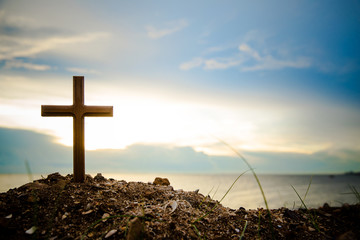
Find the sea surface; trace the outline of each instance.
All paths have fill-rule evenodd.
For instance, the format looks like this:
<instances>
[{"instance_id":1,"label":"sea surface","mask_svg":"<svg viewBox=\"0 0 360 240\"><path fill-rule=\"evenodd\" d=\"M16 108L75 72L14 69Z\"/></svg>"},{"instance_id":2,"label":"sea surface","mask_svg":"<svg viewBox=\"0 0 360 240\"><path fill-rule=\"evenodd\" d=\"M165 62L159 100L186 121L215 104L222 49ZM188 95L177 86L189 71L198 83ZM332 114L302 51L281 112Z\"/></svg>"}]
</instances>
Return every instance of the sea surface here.
<instances>
[{"instance_id":1,"label":"sea surface","mask_svg":"<svg viewBox=\"0 0 360 240\"><path fill-rule=\"evenodd\" d=\"M268 203L269 208L275 208L286 207L291 209L295 209L301 207L301 201L292 187L293 186L306 203L307 207L314 208L321 207L325 202L332 206L340 206L345 203L353 204L357 202L355 195L351 193L350 186L354 186L360 193L360 176L349 175L259 175L258 176ZM238 176L229 174L222 175L218 174L148 174L110 173L102 173L107 178L113 178L119 180L142 182L152 182L157 177L167 177L175 190L182 189L185 191L194 191L198 189L204 195L208 195L217 200L221 200ZM265 208L264 200L259 187L253 175L251 173L241 176L221 202L225 206L235 209L242 207L248 209ZM0 192L5 192L12 188L18 187L33 180L42 178L40 174L35 174L30 177L26 174L0 174ZM305 194L309 186L310 180L311 182L307 197L304 199ZM93 177L97 174L90 173Z\"/></svg>"}]
</instances>

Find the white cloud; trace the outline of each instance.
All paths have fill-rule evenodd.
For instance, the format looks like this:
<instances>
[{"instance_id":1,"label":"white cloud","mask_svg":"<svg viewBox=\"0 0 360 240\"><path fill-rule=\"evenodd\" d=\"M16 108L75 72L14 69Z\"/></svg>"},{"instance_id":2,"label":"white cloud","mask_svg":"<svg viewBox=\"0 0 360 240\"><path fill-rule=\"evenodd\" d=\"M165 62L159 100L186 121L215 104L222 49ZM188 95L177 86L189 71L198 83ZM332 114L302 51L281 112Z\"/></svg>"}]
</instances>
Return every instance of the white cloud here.
<instances>
[{"instance_id":1,"label":"white cloud","mask_svg":"<svg viewBox=\"0 0 360 240\"><path fill-rule=\"evenodd\" d=\"M241 71L251 71L272 70L276 70L286 68L297 68L299 69L311 67L312 62L310 58L305 56L291 54L291 49L279 47L267 47L265 42L266 36L256 31L251 31L244 37L244 41L238 46L230 45L232 46L227 45L212 47L205 50L200 57L196 57L189 61L180 64L179 68L182 70L189 70L193 68L200 67L213 70L220 69L227 69L232 67L236 67Z\"/></svg>"},{"instance_id":2,"label":"white cloud","mask_svg":"<svg viewBox=\"0 0 360 240\"><path fill-rule=\"evenodd\" d=\"M39 64L27 63L20 60L11 60L6 62L4 67L9 69L14 68L23 68L31 70L41 71L45 71L51 69L51 67L52 66Z\"/></svg>"},{"instance_id":3,"label":"white cloud","mask_svg":"<svg viewBox=\"0 0 360 240\"><path fill-rule=\"evenodd\" d=\"M199 58L194 58L191 60L187 62L180 64L179 68L182 70L190 70L190 69L203 66L204 69L211 69L209 70L216 69L225 69L236 66L240 65L242 61L240 58L233 57L227 58L217 58L205 59L198 57Z\"/></svg>"},{"instance_id":4,"label":"white cloud","mask_svg":"<svg viewBox=\"0 0 360 240\"><path fill-rule=\"evenodd\" d=\"M150 25L146 27L148 37L152 38L153 39L158 39L163 37L174 33L179 31L188 26L188 22L186 20L182 19L177 21L167 23L165 28L158 28Z\"/></svg>"},{"instance_id":5,"label":"white cloud","mask_svg":"<svg viewBox=\"0 0 360 240\"><path fill-rule=\"evenodd\" d=\"M7 35L0 36L0 45L2 46L0 49L0 60L9 60L20 57L33 57L40 53L58 48L61 45L65 45L77 43L84 43L94 41L98 39L103 38L109 36L109 34L104 32L94 32L92 33L86 33L73 36L61 36L42 38L27 38L12 36L5 36Z\"/></svg>"},{"instance_id":6,"label":"white cloud","mask_svg":"<svg viewBox=\"0 0 360 240\"><path fill-rule=\"evenodd\" d=\"M202 58L196 58L192 59L192 60L188 62L183 63L178 67L182 70L189 70L193 68L201 66L203 63L204 62Z\"/></svg>"},{"instance_id":7,"label":"white cloud","mask_svg":"<svg viewBox=\"0 0 360 240\"><path fill-rule=\"evenodd\" d=\"M225 59L217 58L219 59L210 59L205 61L205 65L204 68L207 69L226 69L232 67L237 66L242 63L241 62L240 59L229 58Z\"/></svg>"},{"instance_id":8,"label":"white cloud","mask_svg":"<svg viewBox=\"0 0 360 240\"><path fill-rule=\"evenodd\" d=\"M81 68L73 67L69 67L71 68L66 68L66 70L72 72L80 74L100 74L100 72L96 70L92 69Z\"/></svg>"},{"instance_id":9,"label":"white cloud","mask_svg":"<svg viewBox=\"0 0 360 240\"><path fill-rule=\"evenodd\" d=\"M251 48L246 44L241 44L238 49L243 52L247 53L255 59L260 61L261 59L261 58L257 51L256 51Z\"/></svg>"},{"instance_id":10,"label":"white cloud","mask_svg":"<svg viewBox=\"0 0 360 240\"><path fill-rule=\"evenodd\" d=\"M260 54L255 50L248 45L244 43L238 46L239 51L245 53L251 59L256 61L256 63L252 65L248 66L245 66L241 67L242 72L243 71L247 71L266 70L272 70L286 68L288 67L293 68L306 68L310 66L310 59L305 57L299 57L295 59L277 59L271 55L269 54L264 56L260 56Z\"/></svg>"}]
</instances>

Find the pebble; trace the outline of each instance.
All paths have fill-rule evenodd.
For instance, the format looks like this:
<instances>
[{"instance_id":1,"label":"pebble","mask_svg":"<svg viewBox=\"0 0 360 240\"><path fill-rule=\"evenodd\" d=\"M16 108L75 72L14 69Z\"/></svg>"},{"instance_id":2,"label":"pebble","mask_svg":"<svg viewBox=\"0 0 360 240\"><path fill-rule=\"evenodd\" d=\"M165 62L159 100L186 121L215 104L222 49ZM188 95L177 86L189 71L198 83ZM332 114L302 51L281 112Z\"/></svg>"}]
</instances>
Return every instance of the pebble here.
<instances>
[{"instance_id":1,"label":"pebble","mask_svg":"<svg viewBox=\"0 0 360 240\"><path fill-rule=\"evenodd\" d=\"M94 178L94 180L99 181L106 181L106 178L102 176L102 174L101 173L97 173L97 174Z\"/></svg>"},{"instance_id":2,"label":"pebble","mask_svg":"<svg viewBox=\"0 0 360 240\"><path fill-rule=\"evenodd\" d=\"M102 222L106 222L108 217L110 217L110 214L108 213L104 213L102 217L102 219L105 219L103 220L102 221Z\"/></svg>"},{"instance_id":3,"label":"pebble","mask_svg":"<svg viewBox=\"0 0 360 240\"><path fill-rule=\"evenodd\" d=\"M133 240L142 239L143 231L144 231L142 223L140 219L141 218L136 217L130 221L128 234L126 239L129 240Z\"/></svg>"},{"instance_id":4,"label":"pebble","mask_svg":"<svg viewBox=\"0 0 360 240\"><path fill-rule=\"evenodd\" d=\"M10 214L4 218L8 219L11 219L12 218L12 214Z\"/></svg>"},{"instance_id":5,"label":"pebble","mask_svg":"<svg viewBox=\"0 0 360 240\"><path fill-rule=\"evenodd\" d=\"M85 210L89 210L92 206L92 203L88 203L86 207L85 206Z\"/></svg>"},{"instance_id":6,"label":"pebble","mask_svg":"<svg viewBox=\"0 0 360 240\"><path fill-rule=\"evenodd\" d=\"M32 226L31 228L25 231L25 233L31 235L36 231L37 227L36 226Z\"/></svg>"},{"instance_id":7,"label":"pebble","mask_svg":"<svg viewBox=\"0 0 360 240\"><path fill-rule=\"evenodd\" d=\"M170 184L169 180L166 178L164 178L156 177L153 183L155 185L160 185L169 186Z\"/></svg>"},{"instance_id":8,"label":"pebble","mask_svg":"<svg viewBox=\"0 0 360 240\"><path fill-rule=\"evenodd\" d=\"M105 236L105 238L108 238L117 232L117 230L113 229L109 231Z\"/></svg>"},{"instance_id":9,"label":"pebble","mask_svg":"<svg viewBox=\"0 0 360 240\"><path fill-rule=\"evenodd\" d=\"M91 214L89 213L93 212L93 210L88 210L90 211L82 212L83 215Z\"/></svg>"},{"instance_id":10,"label":"pebble","mask_svg":"<svg viewBox=\"0 0 360 240\"><path fill-rule=\"evenodd\" d=\"M66 218L68 218L66 217L70 214L67 212L66 211L62 217L62 221L63 220Z\"/></svg>"}]
</instances>

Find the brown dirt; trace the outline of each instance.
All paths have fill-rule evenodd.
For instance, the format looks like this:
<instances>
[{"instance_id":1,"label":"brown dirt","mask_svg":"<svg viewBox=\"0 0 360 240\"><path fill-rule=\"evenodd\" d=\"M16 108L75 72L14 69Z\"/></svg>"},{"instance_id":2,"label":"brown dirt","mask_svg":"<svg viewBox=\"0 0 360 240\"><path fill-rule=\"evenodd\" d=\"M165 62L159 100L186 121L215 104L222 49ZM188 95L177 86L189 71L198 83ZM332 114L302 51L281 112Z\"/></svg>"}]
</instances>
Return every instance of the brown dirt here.
<instances>
[{"instance_id":1,"label":"brown dirt","mask_svg":"<svg viewBox=\"0 0 360 240\"><path fill-rule=\"evenodd\" d=\"M308 211L303 209L291 210L284 208L270 210L270 216L266 209L246 210L242 208L236 210L224 207L216 201L195 192L187 192L180 190L175 190L165 181L157 181L158 184L150 183L117 181L113 179L106 179L99 174L93 178L87 174L85 183L74 183L71 174L65 177L55 173L43 179L38 180L0 194L0 239L140 239L241 239L272 239L358 239L360 235L360 205L345 205L341 207L331 207L326 204L321 208Z\"/></svg>"}]
</instances>

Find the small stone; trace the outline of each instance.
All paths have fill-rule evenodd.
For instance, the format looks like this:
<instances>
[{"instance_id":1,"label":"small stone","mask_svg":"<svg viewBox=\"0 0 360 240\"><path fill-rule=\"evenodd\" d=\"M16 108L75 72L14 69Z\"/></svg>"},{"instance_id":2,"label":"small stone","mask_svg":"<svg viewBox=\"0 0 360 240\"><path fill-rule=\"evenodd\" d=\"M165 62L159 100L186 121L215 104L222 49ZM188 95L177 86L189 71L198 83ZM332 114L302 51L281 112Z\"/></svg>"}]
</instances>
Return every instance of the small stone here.
<instances>
[{"instance_id":1,"label":"small stone","mask_svg":"<svg viewBox=\"0 0 360 240\"><path fill-rule=\"evenodd\" d=\"M308 230L312 232L316 230L315 229L311 227L308 227Z\"/></svg>"},{"instance_id":2,"label":"small stone","mask_svg":"<svg viewBox=\"0 0 360 240\"><path fill-rule=\"evenodd\" d=\"M39 198L35 195L29 195L27 199L28 202L30 203L34 203L39 201Z\"/></svg>"},{"instance_id":3,"label":"small stone","mask_svg":"<svg viewBox=\"0 0 360 240\"><path fill-rule=\"evenodd\" d=\"M108 238L117 232L117 230L113 229L114 230L110 230L105 236L105 238Z\"/></svg>"},{"instance_id":4,"label":"small stone","mask_svg":"<svg viewBox=\"0 0 360 240\"><path fill-rule=\"evenodd\" d=\"M351 231L347 231L349 232L346 232L340 235L337 239L338 240L356 240L357 238L357 236Z\"/></svg>"},{"instance_id":5,"label":"small stone","mask_svg":"<svg viewBox=\"0 0 360 240\"><path fill-rule=\"evenodd\" d=\"M86 207L85 206L85 210L89 210L93 205L92 203L88 203Z\"/></svg>"},{"instance_id":6,"label":"small stone","mask_svg":"<svg viewBox=\"0 0 360 240\"><path fill-rule=\"evenodd\" d=\"M25 233L31 235L36 231L37 227L36 226L32 226L31 228L25 231Z\"/></svg>"},{"instance_id":7,"label":"small stone","mask_svg":"<svg viewBox=\"0 0 360 240\"><path fill-rule=\"evenodd\" d=\"M347 203L345 203L341 206L344 208L349 208L351 206Z\"/></svg>"},{"instance_id":8,"label":"small stone","mask_svg":"<svg viewBox=\"0 0 360 240\"><path fill-rule=\"evenodd\" d=\"M129 240L133 240L142 239L143 235L143 226L141 221L140 218L136 217L135 218L131 220L129 226L129 230L126 239Z\"/></svg>"},{"instance_id":9,"label":"small stone","mask_svg":"<svg viewBox=\"0 0 360 240\"><path fill-rule=\"evenodd\" d=\"M64 178L59 172L55 172L55 173L50 174L46 177L51 181L56 181L60 179L64 179Z\"/></svg>"},{"instance_id":10,"label":"small stone","mask_svg":"<svg viewBox=\"0 0 360 240\"><path fill-rule=\"evenodd\" d=\"M322 208L326 209L330 209L330 207L328 203L324 203L324 204Z\"/></svg>"},{"instance_id":11,"label":"small stone","mask_svg":"<svg viewBox=\"0 0 360 240\"><path fill-rule=\"evenodd\" d=\"M151 196L154 192L149 190L148 189L145 193L145 197L150 198Z\"/></svg>"},{"instance_id":12,"label":"small stone","mask_svg":"<svg viewBox=\"0 0 360 240\"><path fill-rule=\"evenodd\" d=\"M85 212L82 212L83 215L86 215L91 213L92 211L93 213L93 210L89 210Z\"/></svg>"},{"instance_id":13,"label":"small stone","mask_svg":"<svg viewBox=\"0 0 360 240\"><path fill-rule=\"evenodd\" d=\"M106 181L106 178L102 176L102 174L101 173L97 173L97 174L94 178L95 181L100 181L98 182Z\"/></svg>"},{"instance_id":14,"label":"small stone","mask_svg":"<svg viewBox=\"0 0 360 240\"><path fill-rule=\"evenodd\" d=\"M11 219L12 218L12 214L10 214L4 218L8 219Z\"/></svg>"},{"instance_id":15,"label":"small stone","mask_svg":"<svg viewBox=\"0 0 360 240\"><path fill-rule=\"evenodd\" d=\"M103 220L102 221L102 222L106 222L108 217L110 217L110 214L108 213L104 213L102 217L102 219L105 219Z\"/></svg>"},{"instance_id":16,"label":"small stone","mask_svg":"<svg viewBox=\"0 0 360 240\"><path fill-rule=\"evenodd\" d=\"M44 189L48 187L48 185L34 181L35 182L28 183L23 186L31 190L39 190Z\"/></svg>"},{"instance_id":17,"label":"small stone","mask_svg":"<svg viewBox=\"0 0 360 240\"><path fill-rule=\"evenodd\" d=\"M156 177L153 183L155 185L160 185L169 186L170 184L169 180L166 178L164 178Z\"/></svg>"},{"instance_id":18,"label":"small stone","mask_svg":"<svg viewBox=\"0 0 360 240\"><path fill-rule=\"evenodd\" d=\"M65 180L61 179L59 180L58 181L54 186L56 188L60 190L63 190L65 187L67 183Z\"/></svg>"}]
</instances>

